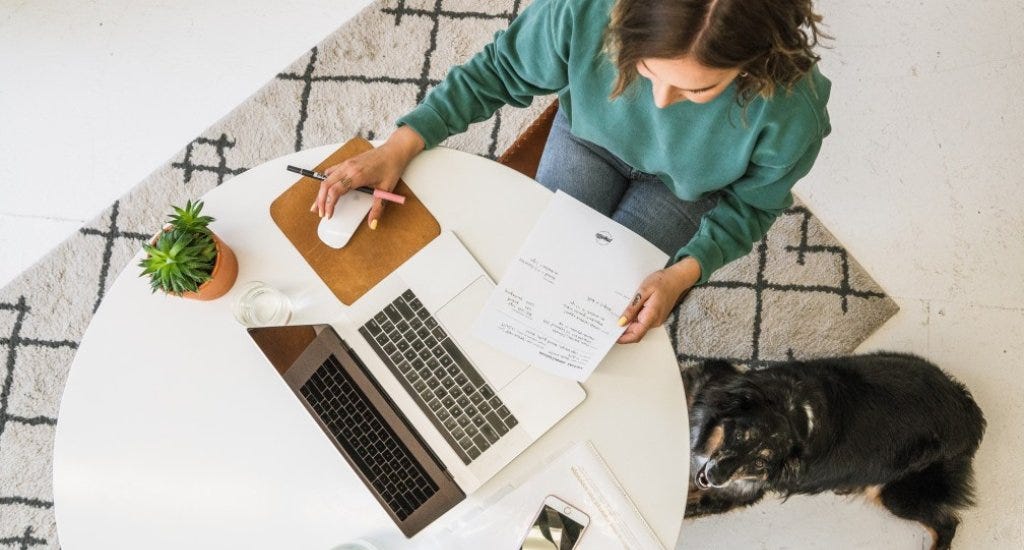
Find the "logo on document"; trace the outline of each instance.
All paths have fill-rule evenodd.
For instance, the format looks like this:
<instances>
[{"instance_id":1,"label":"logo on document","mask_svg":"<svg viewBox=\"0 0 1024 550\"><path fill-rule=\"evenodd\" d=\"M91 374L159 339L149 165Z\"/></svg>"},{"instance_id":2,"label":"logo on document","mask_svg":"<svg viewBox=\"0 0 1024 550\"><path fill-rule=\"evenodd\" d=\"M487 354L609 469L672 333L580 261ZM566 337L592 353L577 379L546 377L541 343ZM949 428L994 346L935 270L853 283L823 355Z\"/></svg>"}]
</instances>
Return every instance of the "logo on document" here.
<instances>
[{"instance_id":1,"label":"logo on document","mask_svg":"<svg viewBox=\"0 0 1024 550\"><path fill-rule=\"evenodd\" d=\"M596 242L601 245L607 245L611 243L613 239L612 235L606 231L601 231L595 234Z\"/></svg>"}]
</instances>

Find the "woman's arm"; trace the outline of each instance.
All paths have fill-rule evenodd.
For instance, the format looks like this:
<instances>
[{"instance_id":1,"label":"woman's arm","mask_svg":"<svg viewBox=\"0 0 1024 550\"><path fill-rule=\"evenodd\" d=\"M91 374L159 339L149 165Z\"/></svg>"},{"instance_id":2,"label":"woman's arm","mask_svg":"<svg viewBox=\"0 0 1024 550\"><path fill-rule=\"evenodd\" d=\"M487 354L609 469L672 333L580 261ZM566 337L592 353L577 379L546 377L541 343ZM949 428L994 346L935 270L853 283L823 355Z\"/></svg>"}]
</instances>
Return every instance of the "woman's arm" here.
<instances>
[{"instance_id":1,"label":"woman's arm","mask_svg":"<svg viewBox=\"0 0 1024 550\"><path fill-rule=\"evenodd\" d=\"M727 263L749 253L754 243L761 239L781 213L792 204L791 187L801 178L808 173L820 150L822 139L817 136L795 162L779 167L767 167L752 163L745 176L724 189L719 203L703 216L699 230L689 243L677 252L674 264L647 277L640 286L633 300L621 317L619 325L628 327L617 342L630 343L639 342L649 329L663 324L680 299L694 286L706 282L713 272Z\"/></svg>"},{"instance_id":2,"label":"woman's arm","mask_svg":"<svg viewBox=\"0 0 1024 550\"><path fill-rule=\"evenodd\" d=\"M793 201L791 191L793 185L810 171L821 148L822 140L818 138L811 142L795 162L777 167L763 166L752 162L746 174L739 180L722 190L719 203L702 217L700 227L690 242L675 254L676 262L686 257L693 257L701 266L701 276L696 284L703 284L717 270L724 265L749 253L754 243L763 238L774 222Z\"/></svg>"},{"instance_id":3,"label":"woman's arm","mask_svg":"<svg viewBox=\"0 0 1024 550\"><path fill-rule=\"evenodd\" d=\"M470 124L490 118L505 103L522 107L530 104L534 96L556 92L568 86L568 54L574 23L576 0L537 0L513 21L507 30L496 33L494 40L468 62L451 70L440 84L432 90L421 104L397 121L398 127L384 145L329 168L311 212L330 217L339 198L354 187L369 186L392 191L408 163L422 150L432 148L449 136L465 131ZM375 229L384 208L384 202L376 198L367 218L370 228Z\"/></svg>"},{"instance_id":4,"label":"woman's arm","mask_svg":"<svg viewBox=\"0 0 1024 550\"><path fill-rule=\"evenodd\" d=\"M517 17L506 30L496 33L495 39L469 61L450 70L443 81L431 91L421 104L397 121L399 125L408 125L422 137L428 150L450 136L465 131L470 124L488 119L503 105L528 106L535 96L558 92L568 85L568 69L570 45L575 21L576 0L536 0Z\"/></svg>"}]
</instances>

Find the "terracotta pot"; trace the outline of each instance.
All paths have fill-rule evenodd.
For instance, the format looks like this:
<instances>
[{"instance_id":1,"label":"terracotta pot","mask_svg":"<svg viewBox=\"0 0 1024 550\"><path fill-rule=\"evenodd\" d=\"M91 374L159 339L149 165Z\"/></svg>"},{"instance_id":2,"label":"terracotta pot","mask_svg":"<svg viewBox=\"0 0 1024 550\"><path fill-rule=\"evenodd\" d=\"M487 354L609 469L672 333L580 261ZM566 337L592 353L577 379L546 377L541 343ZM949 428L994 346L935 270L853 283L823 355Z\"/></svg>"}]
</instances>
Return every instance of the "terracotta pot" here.
<instances>
[{"instance_id":1,"label":"terracotta pot","mask_svg":"<svg viewBox=\"0 0 1024 550\"><path fill-rule=\"evenodd\" d=\"M204 301L217 299L225 294L233 287L238 275L238 263L234 252L218 237L214 233L213 238L216 245L217 253L217 258L211 274L211 279L201 285L196 292L186 292L180 295L185 298Z\"/></svg>"},{"instance_id":2,"label":"terracotta pot","mask_svg":"<svg viewBox=\"0 0 1024 550\"><path fill-rule=\"evenodd\" d=\"M200 285L196 292L185 292L179 295L167 293L189 299L204 301L214 300L224 295L233 287L238 275L238 263L234 252L214 233L212 236L217 250L217 255L214 267L211 274L211 279ZM159 235L157 233L150 242L154 245ZM170 230L168 225L163 231Z\"/></svg>"}]
</instances>

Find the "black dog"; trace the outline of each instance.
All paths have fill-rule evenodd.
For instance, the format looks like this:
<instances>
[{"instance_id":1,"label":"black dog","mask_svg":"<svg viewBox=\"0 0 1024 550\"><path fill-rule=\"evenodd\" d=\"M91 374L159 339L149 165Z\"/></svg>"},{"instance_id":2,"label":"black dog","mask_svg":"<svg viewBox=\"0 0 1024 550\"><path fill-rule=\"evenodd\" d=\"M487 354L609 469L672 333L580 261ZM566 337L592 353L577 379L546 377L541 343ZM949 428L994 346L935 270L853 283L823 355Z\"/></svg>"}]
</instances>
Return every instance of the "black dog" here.
<instances>
[{"instance_id":1,"label":"black dog","mask_svg":"<svg viewBox=\"0 0 1024 550\"><path fill-rule=\"evenodd\" d=\"M935 549L948 549L959 522L956 511L972 503L972 459L984 433L985 419L966 388L927 361L912 355L881 353L869 355L790 363L744 373L722 361L711 361L683 372L690 414L692 461L687 517L719 513L760 500L765 493L798 494L863 492L900 517L921 522L931 531Z\"/></svg>"}]
</instances>

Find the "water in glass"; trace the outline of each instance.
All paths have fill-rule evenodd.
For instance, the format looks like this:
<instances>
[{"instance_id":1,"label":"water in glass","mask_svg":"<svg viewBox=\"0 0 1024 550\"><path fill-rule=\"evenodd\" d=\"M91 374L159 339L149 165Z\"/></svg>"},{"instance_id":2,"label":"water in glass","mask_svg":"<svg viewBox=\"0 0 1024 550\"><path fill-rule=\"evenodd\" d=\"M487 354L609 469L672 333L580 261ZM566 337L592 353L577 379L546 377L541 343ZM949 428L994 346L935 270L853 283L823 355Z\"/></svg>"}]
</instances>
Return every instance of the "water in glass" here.
<instances>
[{"instance_id":1,"label":"water in glass","mask_svg":"<svg viewBox=\"0 0 1024 550\"><path fill-rule=\"evenodd\" d=\"M279 326L287 324L291 316L291 303L288 297L280 291L260 281L254 281L245 285L235 301L234 313L237 320L243 325L248 327L271 326Z\"/></svg>"}]
</instances>

